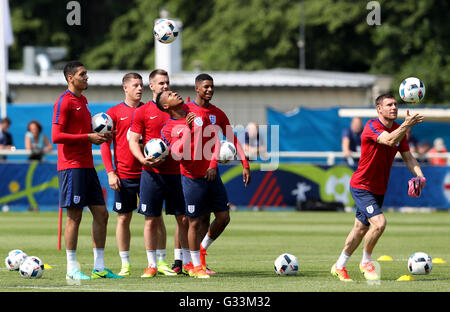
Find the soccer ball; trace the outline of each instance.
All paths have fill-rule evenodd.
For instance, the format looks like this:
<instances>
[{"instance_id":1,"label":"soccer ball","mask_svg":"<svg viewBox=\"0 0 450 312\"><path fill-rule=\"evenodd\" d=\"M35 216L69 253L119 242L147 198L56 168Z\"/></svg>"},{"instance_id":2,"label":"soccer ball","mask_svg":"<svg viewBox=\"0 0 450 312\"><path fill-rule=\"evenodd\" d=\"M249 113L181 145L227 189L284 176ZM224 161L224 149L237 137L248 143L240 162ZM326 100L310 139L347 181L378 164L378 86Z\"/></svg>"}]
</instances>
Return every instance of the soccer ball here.
<instances>
[{"instance_id":1,"label":"soccer ball","mask_svg":"<svg viewBox=\"0 0 450 312\"><path fill-rule=\"evenodd\" d=\"M95 114L92 118L92 130L95 132L99 133L103 133L110 132L113 128L113 121L111 117L107 114L102 112Z\"/></svg>"},{"instance_id":2,"label":"soccer ball","mask_svg":"<svg viewBox=\"0 0 450 312\"><path fill-rule=\"evenodd\" d=\"M22 277L29 279L30 278L39 278L43 275L44 271L44 264L41 260L41 259L35 256L28 256L23 262L20 266L19 271Z\"/></svg>"},{"instance_id":3,"label":"soccer ball","mask_svg":"<svg viewBox=\"0 0 450 312\"><path fill-rule=\"evenodd\" d=\"M228 141L224 140L220 141L221 144L220 149L218 162L224 164L225 164L234 159L236 155L236 149L234 145Z\"/></svg>"},{"instance_id":4,"label":"soccer ball","mask_svg":"<svg viewBox=\"0 0 450 312\"><path fill-rule=\"evenodd\" d=\"M27 256L27 254L21 250L16 249L9 252L7 257L5 259L5 264L7 269L11 271L18 270L21 264Z\"/></svg>"},{"instance_id":5,"label":"soccer ball","mask_svg":"<svg viewBox=\"0 0 450 312\"><path fill-rule=\"evenodd\" d=\"M298 271L299 264L298 263L298 259L293 255L287 253L283 253L285 254L281 254L275 261L274 264L274 268L275 272L279 275L296 275Z\"/></svg>"},{"instance_id":6,"label":"soccer ball","mask_svg":"<svg viewBox=\"0 0 450 312\"><path fill-rule=\"evenodd\" d=\"M163 158L164 159L169 154L169 150L165 142L162 140L158 138L154 138L147 142L145 146L144 147L144 153L145 157L153 156L157 159Z\"/></svg>"},{"instance_id":7,"label":"soccer ball","mask_svg":"<svg viewBox=\"0 0 450 312\"><path fill-rule=\"evenodd\" d=\"M412 103L416 103L421 101L425 95L425 86L423 82L419 79L414 77L409 77L402 81L399 88L399 93L402 100L406 102Z\"/></svg>"},{"instance_id":8,"label":"soccer ball","mask_svg":"<svg viewBox=\"0 0 450 312\"><path fill-rule=\"evenodd\" d=\"M412 254L408 260L408 270L413 274L421 275L425 275L430 273L432 269L432 260L430 256L423 252L417 252L413 254Z\"/></svg>"},{"instance_id":9,"label":"soccer ball","mask_svg":"<svg viewBox=\"0 0 450 312\"><path fill-rule=\"evenodd\" d=\"M157 20L154 26L154 35L157 40L162 43L167 44L172 42L175 41L179 33L178 27L174 21L167 19L160 19L158 20Z\"/></svg>"}]
</instances>

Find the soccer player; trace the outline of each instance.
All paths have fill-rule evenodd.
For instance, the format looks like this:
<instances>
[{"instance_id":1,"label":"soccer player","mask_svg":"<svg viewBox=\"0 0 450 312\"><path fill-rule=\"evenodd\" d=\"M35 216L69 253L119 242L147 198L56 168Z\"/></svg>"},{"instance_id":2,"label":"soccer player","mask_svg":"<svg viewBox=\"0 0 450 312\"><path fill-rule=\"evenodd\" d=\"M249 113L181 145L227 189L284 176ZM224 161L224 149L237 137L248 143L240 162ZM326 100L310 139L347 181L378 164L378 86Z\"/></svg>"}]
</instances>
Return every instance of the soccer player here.
<instances>
[{"instance_id":1,"label":"soccer player","mask_svg":"<svg viewBox=\"0 0 450 312\"><path fill-rule=\"evenodd\" d=\"M142 76L137 73L128 73L123 76L122 82L125 95L124 101L108 109L106 113L111 117L114 123L114 129L117 130L113 133L114 163L113 167L111 148L111 142L106 142L101 145L101 153L102 157L108 177L108 182L111 189L114 190L114 200L113 209L117 214L116 239L122 264L121 270L117 275L124 276L130 276L130 254L129 256L131 234L130 229L130 223L132 218L133 212L137 207L137 198L139 194L140 179L142 166L130 152L128 140L129 132L133 115L137 108L145 104L141 102L143 90Z\"/></svg>"},{"instance_id":2,"label":"soccer player","mask_svg":"<svg viewBox=\"0 0 450 312\"><path fill-rule=\"evenodd\" d=\"M189 275L199 278L210 278L200 260L200 234L201 217L207 212L214 211L216 221L211 224L224 229L229 221L229 211L227 194L224 186L217 172L217 162L220 145L217 128L212 125L208 117L201 113L197 115L187 111L183 100L177 93L170 91L165 91L157 96L156 103L161 109L167 111L171 117L161 131L162 137L171 149L171 155L180 161L180 170L186 209L185 213L188 218L188 238L190 253L194 267Z\"/></svg>"},{"instance_id":3,"label":"soccer player","mask_svg":"<svg viewBox=\"0 0 450 312\"><path fill-rule=\"evenodd\" d=\"M77 61L71 61L64 66L64 76L68 83L68 89L59 97L54 106L52 129L52 140L57 146L57 166L60 192L59 203L61 208L66 208L67 214L64 236L66 245L67 265L67 279L78 280L104 278L123 278L114 274L104 266L104 252L107 230L108 215L100 183L93 164L92 149L92 144L100 145L113 139L111 133L100 134L91 132L91 116L86 98L81 93L88 88L88 78L87 71L83 64ZM81 221L84 206L88 206L93 216L92 233L94 260L94 268L90 276L84 274L77 265L76 258L76 252L79 226Z\"/></svg>"},{"instance_id":4,"label":"soccer player","mask_svg":"<svg viewBox=\"0 0 450 312\"><path fill-rule=\"evenodd\" d=\"M360 271L367 280L378 280L379 276L374 267L371 258L374 247L384 231L386 226L386 220L382 210L383 199L387 189L391 166L396 153L400 153L407 167L414 176L424 177L417 160L411 154L405 134L412 127L424 121L424 117L418 114L410 115L408 110L404 122L400 125L395 122L398 112L397 102L391 94L382 94L375 101L378 118L369 120L364 127L361 137L361 155L358 168L352 176L350 183L350 191L357 207L356 216L353 228L347 237L344 247L336 263L332 266L331 273L342 281L352 281L349 276L345 267L348 260L364 238L363 256L360 265Z\"/></svg>"},{"instance_id":5,"label":"soccer player","mask_svg":"<svg viewBox=\"0 0 450 312\"><path fill-rule=\"evenodd\" d=\"M174 214L185 240L180 244L187 247L187 224L183 223L184 211L184 200L182 191L179 164L169 156L164 160L151 157L145 157L139 145L139 139L142 135L144 144L153 138L159 138L163 126L169 118L169 114L160 110L153 100L136 110L133 119L130 134L129 148L131 152L142 165L140 188L140 196L138 212L145 215L144 237L148 261L148 266L142 275L143 278L152 277L158 272L167 275L174 276L178 275L168 265L166 261L156 255L161 239L164 243L163 254L165 258L165 230L162 234L159 230L163 221L162 214L163 202L165 201L166 214ZM153 92L165 90L169 88L168 72L161 70L154 70L150 75L150 87Z\"/></svg>"},{"instance_id":6,"label":"soccer player","mask_svg":"<svg viewBox=\"0 0 450 312\"><path fill-rule=\"evenodd\" d=\"M243 180L245 187L250 183L251 177L249 165L242 147L234 133L227 116L221 109L211 103L211 100L214 94L214 82L212 77L206 73L202 73L196 77L195 82L196 99L188 104L190 111L196 114L206 115L211 123L218 126L223 135L227 138L228 141L234 143L237 151L238 157L241 161L243 168ZM202 240L200 247L202 265L209 274L214 274L215 272L206 267L206 251L211 244L216 240L223 231L228 223L218 223L219 220L215 220L210 226L210 213L206 211L202 219L202 224L200 229L200 233ZM225 219L229 220L229 216Z\"/></svg>"}]
</instances>

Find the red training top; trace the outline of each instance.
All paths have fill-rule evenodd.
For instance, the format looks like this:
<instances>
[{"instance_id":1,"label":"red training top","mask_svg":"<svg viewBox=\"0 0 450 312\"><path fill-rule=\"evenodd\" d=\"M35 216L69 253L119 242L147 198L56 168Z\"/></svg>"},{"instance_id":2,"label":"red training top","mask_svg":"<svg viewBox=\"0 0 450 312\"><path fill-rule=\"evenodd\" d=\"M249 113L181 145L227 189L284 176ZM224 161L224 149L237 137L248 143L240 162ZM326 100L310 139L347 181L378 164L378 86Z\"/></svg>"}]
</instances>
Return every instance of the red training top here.
<instances>
[{"instance_id":1,"label":"red training top","mask_svg":"<svg viewBox=\"0 0 450 312\"><path fill-rule=\"evenodd\" d=\"M394 122L391 128L385 127L379 119L371 119L366 123L361 136L361 155L358 167L352 176L350 183L351 188L365 189L375 194L382 195L386 194L391 167L395 156L397 152L404 152L409 151L409 146L405 135L399 143L392 147L382 144L376 142L377 138L382 132L386 131L390 133L397 129L400 125Z\"/></svg>"},{"instance_id":2,"label":"red training top","mask_svg":"<svg viewBox=\"0 0 450 312\"><path fill-rule=\"evenodd\" d=\"M88 140L88 134L92 132L91 121L91 114L88 107L87 99L82 95L78 97L69 90L66 90L58 99L54 104L52 124L52 139L53 143L57 144L57 171L73 168L93 168L92 145Z\"/></svg>"}]
</instances>

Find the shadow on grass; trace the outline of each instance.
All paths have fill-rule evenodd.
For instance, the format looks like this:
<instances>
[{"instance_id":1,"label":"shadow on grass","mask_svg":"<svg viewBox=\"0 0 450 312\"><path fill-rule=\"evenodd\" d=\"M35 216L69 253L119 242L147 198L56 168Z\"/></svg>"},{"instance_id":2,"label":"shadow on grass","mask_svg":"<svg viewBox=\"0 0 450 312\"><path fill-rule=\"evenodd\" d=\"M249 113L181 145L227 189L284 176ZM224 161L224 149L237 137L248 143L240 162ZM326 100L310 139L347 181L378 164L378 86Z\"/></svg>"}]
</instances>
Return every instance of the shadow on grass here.
<instances>
[{"instance_id":1,"label":"shadow on grass","mask_svg":"<svg viewBox=\"0 0 450 312\"><path fill-rule=\"evenodd\" d=\"M244 278L248 277L255 278L273 278L279 276L273 271L257 271L253 270L249 271L236 271L220 272L216 274L216 276L225 277L240 277ZM325 271L305 271L307 272L300 271L295 275L291 277L307 278L314 277L328 277L329 273Z\"/></svg>"}]
</instances>

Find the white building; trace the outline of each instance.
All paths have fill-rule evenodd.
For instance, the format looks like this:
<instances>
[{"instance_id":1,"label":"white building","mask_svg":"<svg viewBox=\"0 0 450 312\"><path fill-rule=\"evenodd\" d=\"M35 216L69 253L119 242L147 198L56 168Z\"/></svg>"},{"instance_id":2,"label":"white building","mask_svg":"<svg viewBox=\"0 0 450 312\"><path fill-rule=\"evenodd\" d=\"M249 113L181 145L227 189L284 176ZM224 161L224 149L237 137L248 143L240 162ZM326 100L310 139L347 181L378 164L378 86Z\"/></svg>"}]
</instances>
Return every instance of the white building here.
<instances>
[{"instance_id":1,"label":"white building","mask_svg":"<svg viewBox=\"0 0 450 312\"><path fill-rule=\"evenodd\" d=\"M286 69L275 69L247 72L206 72L214 78L215 88L215 94L212 103L223 109L233 125L245 125L250 121L266 125L266 106L281 111L289 111L298 107L315 108L344 107L368 107L372 105L376 96L389 90L392 79L387 76L380 76L365 74L308 70ZM8 81L11 95L14 105L38 103L47 103L52 105L60 94L66 89L67 84L61 71L50 71L46 76L30 75L20 71L9 70L8 75ZM111 103L117 103L123 100L123 92L121 82L123 75L136 70L122 71L97 71L88 69L89 87L84 93L90 103L106 102ZM199 72L178 72L170 75L171 88L185 98L195 99L194 82ZM144 79L145 90L143 99L146 103L152 96L148 84L148 76L150 72L138 70Z\"/></svg>"}]
</instances>

